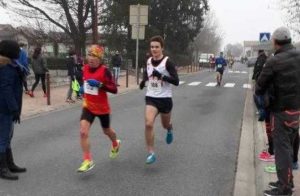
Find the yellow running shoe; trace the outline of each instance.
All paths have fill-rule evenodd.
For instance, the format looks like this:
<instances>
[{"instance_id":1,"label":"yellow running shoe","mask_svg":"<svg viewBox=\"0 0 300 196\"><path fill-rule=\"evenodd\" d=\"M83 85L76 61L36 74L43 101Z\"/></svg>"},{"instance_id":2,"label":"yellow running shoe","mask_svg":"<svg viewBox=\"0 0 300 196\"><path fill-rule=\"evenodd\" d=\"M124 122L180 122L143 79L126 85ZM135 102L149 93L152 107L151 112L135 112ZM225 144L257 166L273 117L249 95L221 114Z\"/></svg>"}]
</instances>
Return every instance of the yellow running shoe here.
<instances>
[{"instance_id":1,"label":"yellow running shoe","mask_svg":"<svg viewBox=\"0 0 300 196\"><path fill-rule=\"evenodd\" d=\"M77 172L86 172L92 169L95 165L92 160L85 160L80 164L82 165L78 168Z\"/></svg>"},{"instance_id":2,"label":"yellow running shoe","mask_svg":"<svg viewBox=\"0 0 300 196\"><path fill-rule=\"evenodd\" d=\"M118 146L116 147L112 147L110 153L109 157L112 159L116 158L118 156L121 142L121 140L117 140Z\"/></svg>"}]
</instances>

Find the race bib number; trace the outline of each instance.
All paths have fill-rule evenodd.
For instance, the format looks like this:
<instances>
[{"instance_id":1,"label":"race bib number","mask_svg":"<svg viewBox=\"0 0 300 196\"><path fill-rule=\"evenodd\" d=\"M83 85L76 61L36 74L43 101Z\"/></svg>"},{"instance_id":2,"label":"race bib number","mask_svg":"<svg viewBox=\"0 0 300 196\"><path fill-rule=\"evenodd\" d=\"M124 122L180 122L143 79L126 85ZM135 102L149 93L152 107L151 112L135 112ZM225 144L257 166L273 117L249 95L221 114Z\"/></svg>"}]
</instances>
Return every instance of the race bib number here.
<instances>
[{"instance_id":1,"label":"race bib number","mask_svg":"<svg viewBox=\"0 0 300 196\"><path fill-rule=\"evenodd\" d=\"M85 81L84 84L84 93L87 94L94 95L98 95L99 88L97 87L93 87L88 84L89 83Z\"/></svg>"},{"instance_id":2,"label":"race bib number","mask_svg":"<svg viewBox=\"0 0 300 196\"><path fill-rule=\"evenodd\" d=\"M148 90L153 92L155 93L157 93L161 92L162 86L162 81L160 80L155 79L151 79L150 81L149 79Z\"/></svg>"},{"instance_id":3,"label":"race bib number","mask_svg":"<svg viewBox=\"0 0 300 196\"><path fill-rule=\"evenodd\" d=\"M217 67L218 69L219 67L219 69L223 67L222 64L218 64Z\"/></svg>"}]
</instances>

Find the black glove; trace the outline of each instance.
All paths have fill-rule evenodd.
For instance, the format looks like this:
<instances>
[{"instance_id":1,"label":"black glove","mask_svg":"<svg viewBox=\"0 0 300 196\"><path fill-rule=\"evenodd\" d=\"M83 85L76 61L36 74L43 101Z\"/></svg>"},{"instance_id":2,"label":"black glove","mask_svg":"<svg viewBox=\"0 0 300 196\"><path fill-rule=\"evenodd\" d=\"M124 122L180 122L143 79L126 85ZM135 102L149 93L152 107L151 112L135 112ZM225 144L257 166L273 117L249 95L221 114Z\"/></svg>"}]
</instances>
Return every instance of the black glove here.
<instances>
[{"instance_id":1,"label":"black glove","mask_svg":"<svg viewBox=\"0 0 300 196\"><path fill-rule=\"evenodd\" d=\"M16 123L20 124L20 113L18 112L13 112L13 122Z\"/></svg>"},{"instance_id":2,"label":"black glove","mask_svg":"<svg viewBox=\"0 0 300 196\"><path fill-rule=\"evenodd\" d=\"M145 86L145 81L144 80L140 82L139 87L141 91Z\"/></svg>"},{"instance_id":3,"label":"black glove","mask_svg":"<svg viewBox=\"0 0 300 196\"><path fill-rule=\"evenodd\" d=\"M160 72L155 69L154 69L152 73L152 76L157 77L159 79L161 79L162 75Z\"/></svg>"}]
</instances>

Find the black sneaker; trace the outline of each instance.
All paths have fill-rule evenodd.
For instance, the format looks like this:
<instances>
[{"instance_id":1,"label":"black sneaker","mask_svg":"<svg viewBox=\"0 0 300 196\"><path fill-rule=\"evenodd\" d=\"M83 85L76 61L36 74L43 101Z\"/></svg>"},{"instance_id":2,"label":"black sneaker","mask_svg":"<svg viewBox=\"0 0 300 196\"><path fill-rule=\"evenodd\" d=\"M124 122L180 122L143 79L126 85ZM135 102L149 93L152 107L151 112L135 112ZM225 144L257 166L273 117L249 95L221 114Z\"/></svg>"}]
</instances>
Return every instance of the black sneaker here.
<instances>
[{"instance_id":1,"label":"black sneaker","mask_svg":"<svg viewBox=\"0 0 300 196\"><path fill-rule=\"evenodd\" d=\"M264 191L264 196L293 196L293 194L292 190L288 189L282 190L275 188L273 189Z\"/></svg>"},{"instance_id":2,"label":"black sneaker","mask_svg":"<svg viewBox=\"0 0 300 196\"><path fill-rule=\"evenodd\" d=\"M280 186L280 182L278 181L274 182L270 182L268 185L269 188L273 189L277 188L277 190ZM294 188L294 183L292 182L290 184L291 186L292 192Z\"/></svg>"}]
</instances>

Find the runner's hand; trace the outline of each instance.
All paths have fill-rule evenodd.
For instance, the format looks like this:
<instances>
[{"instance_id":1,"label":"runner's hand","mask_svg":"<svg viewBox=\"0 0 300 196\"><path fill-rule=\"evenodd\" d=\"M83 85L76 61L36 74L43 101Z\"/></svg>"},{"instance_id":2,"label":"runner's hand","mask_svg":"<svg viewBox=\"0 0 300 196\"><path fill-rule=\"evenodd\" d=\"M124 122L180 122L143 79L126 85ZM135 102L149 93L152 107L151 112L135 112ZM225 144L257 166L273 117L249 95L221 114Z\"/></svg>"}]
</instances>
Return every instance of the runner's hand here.
<instances>
[{"instance_id":1,"label":"runner's hand","mask_svg":"<svg viewBox=\"0 0 300 196\"><path fill-rule=\"evenodd\" d=\"M100 82L94 79L90 79L88 80L87 81L87 82L90 86L95 87L100 87L98 88L102 87L103 83Z\"/></svg>"},{"instance_id":2,"label":"runner's hand","mask_svg":"<svg viewBox=\"0 0 300 196\"><path fill-rule=\"evenodd\" d=\"M139 87L141 91L145 86L145 81L144 80L140 82Z\"/></svg>"},{"instance_id":3,"label":"runner's hand","mask_svg":"<svg viewBox=\"0 0 300 196\"><path fill-rule=\"evenodd\" d=\"M152 73L152 76L157 77L159 79L161 79L162 75L160 72L155 69L154 69Z\"/></svg>"}]
</instances>

